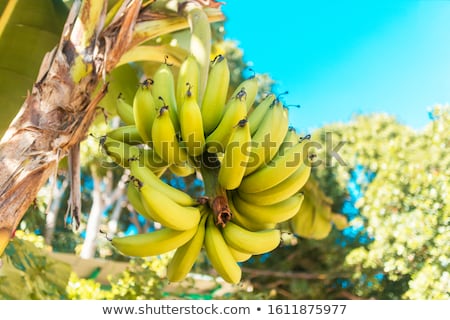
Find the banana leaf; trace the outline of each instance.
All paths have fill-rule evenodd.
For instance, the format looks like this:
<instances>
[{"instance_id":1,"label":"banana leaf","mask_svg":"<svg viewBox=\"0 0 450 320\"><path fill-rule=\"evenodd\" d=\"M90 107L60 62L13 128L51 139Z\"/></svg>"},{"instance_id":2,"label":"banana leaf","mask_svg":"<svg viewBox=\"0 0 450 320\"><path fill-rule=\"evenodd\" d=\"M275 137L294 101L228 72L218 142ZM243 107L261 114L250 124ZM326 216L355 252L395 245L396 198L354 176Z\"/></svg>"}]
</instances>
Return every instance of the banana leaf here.
<instances>
[{"instance_id":1,"label":"banana leaf","mask_svg":"<svg viewBox=\"0 0 450 320\"><path fill-rule=\"evenodd\" d=\"M63 26L69 10L62 0L0 0L0 96L2 116L0 120L0 136L2 135L20 108L27 94L36 79L43 56L58 43Z\"/></svg>"}]
</instances>

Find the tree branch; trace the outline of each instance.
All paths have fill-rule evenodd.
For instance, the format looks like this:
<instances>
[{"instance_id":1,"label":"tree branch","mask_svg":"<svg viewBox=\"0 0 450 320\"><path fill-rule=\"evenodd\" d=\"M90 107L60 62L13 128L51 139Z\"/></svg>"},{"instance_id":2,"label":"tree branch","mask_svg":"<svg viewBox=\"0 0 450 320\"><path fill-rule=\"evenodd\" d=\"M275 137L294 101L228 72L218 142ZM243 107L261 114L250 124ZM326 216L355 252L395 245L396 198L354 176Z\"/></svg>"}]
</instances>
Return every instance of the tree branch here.
<instances>
[{"instance_id":1,"label":"tree branch","mask_svg":"<svg viewBox=\"0 0 450 320\"><path fill-rule=\"evenodd\" d=\"M242 267L242 272L249 274L253 277L264 276L269 276L279 278L303 279L306 280L327 280L334 279L342 277L348 277L348 274L338 273L334 274L322 273L296 272L286 272L269 270L246 268L248 267Z\"/></svg>"}]
</instances>

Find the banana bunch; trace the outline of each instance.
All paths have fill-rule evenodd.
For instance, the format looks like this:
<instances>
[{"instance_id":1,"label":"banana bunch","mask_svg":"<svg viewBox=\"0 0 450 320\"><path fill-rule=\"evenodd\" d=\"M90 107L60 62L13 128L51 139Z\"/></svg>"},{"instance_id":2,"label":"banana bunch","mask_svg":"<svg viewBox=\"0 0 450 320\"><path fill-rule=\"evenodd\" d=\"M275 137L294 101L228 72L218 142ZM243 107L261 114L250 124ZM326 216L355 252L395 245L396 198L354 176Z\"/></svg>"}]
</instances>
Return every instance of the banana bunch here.
<instances>
[{"instance_id":1,"label":"banana bunch","mask_svg":"<svg viewBox=\"0 0 450 320\"><path fill-rule=\"evenodd\" d=\"M148 219L162 224L162 229L144 234L112 238L112 245L127 256L148 256L174 251L174 255L168 267L167 274L170 281L181 281L191 269L203 248L212 265L221 277L231 283L238 283L242 277L239 263L248 260L251 256L270 252L279 246L281 237L279 225L309 210L309 201L301 191L311 174L306 139L301 137L289 124L289 111L275 94L268 94L257 102L258 84L256 77L248 78L231 91L229 66L225 56L219 54L206 67L196 50L189 53L177 71L166 61L159 66L151 77L143 81L137 89L131 105L120 97L116 100L117 113L123 125L108 132L101 142L105 153L115 162L131 172L127 192L128 200L135 210ZM190 195L167 184L159 178L168 170L178 176L184 177L194 174L202 177L204 184L204 196L194 200ZM208 39L206 31L194 25L192 35L199 33L202 39Z\"/></svg>"}]
</instances>

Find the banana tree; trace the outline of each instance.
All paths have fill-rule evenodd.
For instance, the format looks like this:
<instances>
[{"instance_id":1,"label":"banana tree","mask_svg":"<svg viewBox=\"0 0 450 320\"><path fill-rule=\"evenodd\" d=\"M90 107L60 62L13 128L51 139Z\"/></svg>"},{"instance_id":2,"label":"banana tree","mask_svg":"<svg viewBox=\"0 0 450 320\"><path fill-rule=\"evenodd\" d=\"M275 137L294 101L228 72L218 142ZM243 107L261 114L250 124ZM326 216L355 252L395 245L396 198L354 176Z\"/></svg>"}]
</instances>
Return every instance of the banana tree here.
<instances>
[{"instance_id":1,"label":"banana tree","mask_svg":"<svg viewBox=\"0 0 450 320\"><path fill-rule=\"evenodd\" d=\"M169 55L173 61L180 61L187 55L187 51L157 45L151 40L166 34L193 27L193 21L200 15L205 15L211 23L225 19L220 9L220 4L212 0L182 1L162 0L158 1L126 0L109 1L75 0L71 5L58 44L44 56L34 84L21 94L27 97L7 129L0 141L0 255L4 249L30 204L34 201L37 193L50 177L56 174L59 162L69 155L69 166L72 170L71 178L72 196L72 212L75 218L79 212L79 193L75 192L79 184L79 143L86 138L88 130L98 114L99 103L107 96L110 76L117 68L130 62L146 60L164 62L164 56ZM0 8L3 12L0 22L0 37L9 25L8 16L14 16L15 10L21 9L18 5L28 1L18 1L0 2ZM207 53L202 64L207 65L210 61ZM63 9L63 1L57 1Z\"/></svg>"}]
</instances>

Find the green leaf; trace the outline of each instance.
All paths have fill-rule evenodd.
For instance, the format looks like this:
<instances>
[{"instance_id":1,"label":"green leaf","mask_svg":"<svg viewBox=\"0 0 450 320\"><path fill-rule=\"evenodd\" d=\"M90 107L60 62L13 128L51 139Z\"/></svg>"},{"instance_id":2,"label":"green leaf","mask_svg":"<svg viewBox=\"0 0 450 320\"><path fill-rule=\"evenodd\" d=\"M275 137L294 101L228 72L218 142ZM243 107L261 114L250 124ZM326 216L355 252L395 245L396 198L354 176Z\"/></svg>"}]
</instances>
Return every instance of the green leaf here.
<instances>
[{"instance_id":1,"label":"green leaf","mask_svg":"<svg viewBox=\"0 0 450 320\"><path fill-rule=\"evenodd\" d=\"M0 84L0 101L2 101L2 118L0 122L0 136L4 132L18 111L36 79L44 55L57 45L68 13L68 9L62 0L0 0Z\"/></svg>"}]
</instances>

